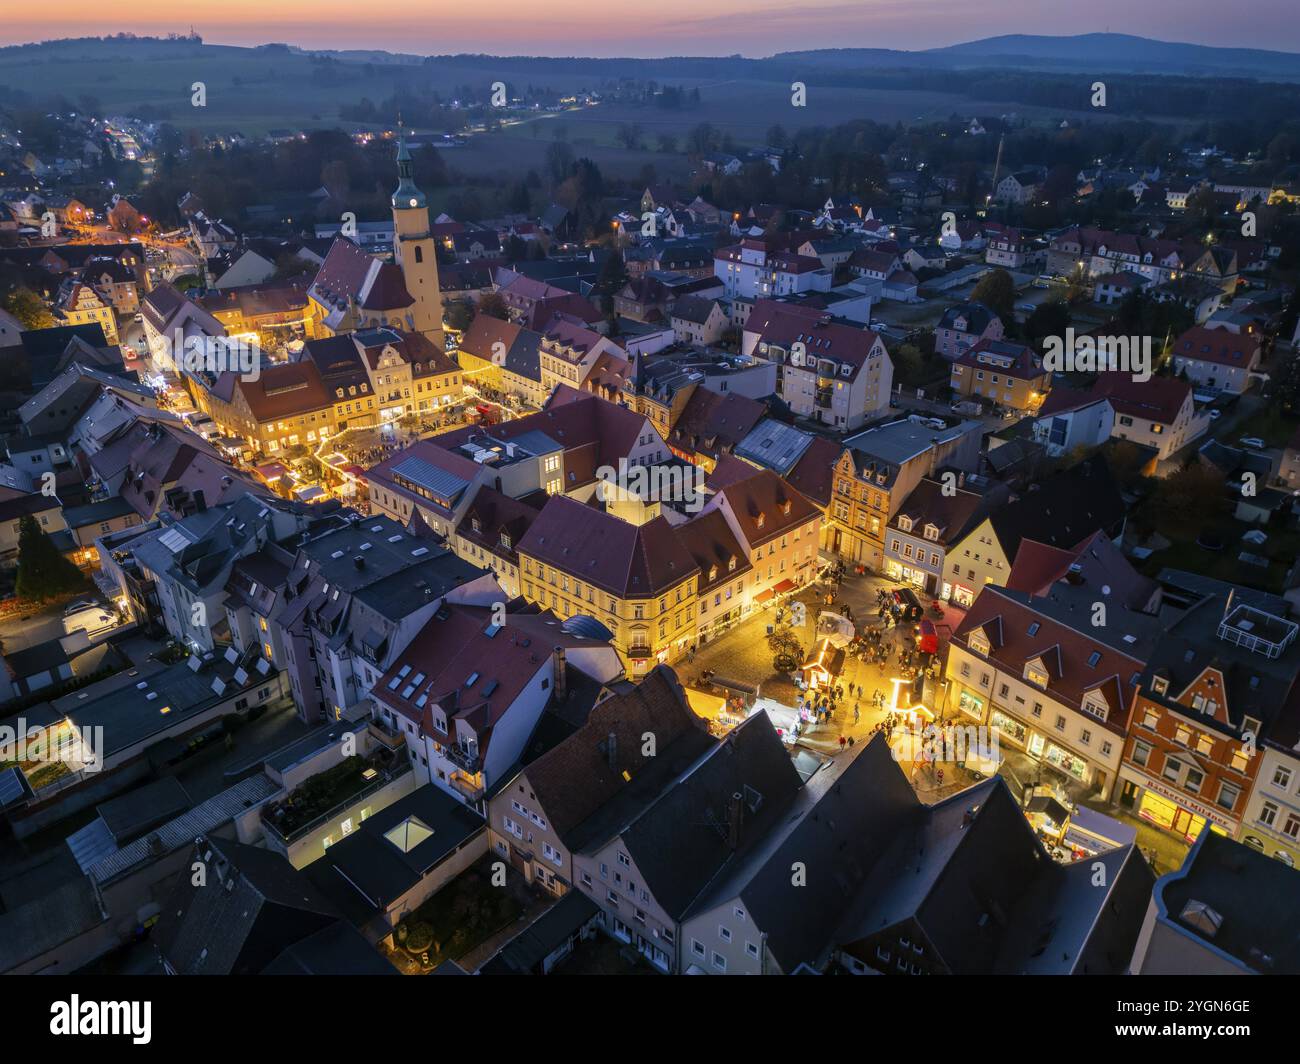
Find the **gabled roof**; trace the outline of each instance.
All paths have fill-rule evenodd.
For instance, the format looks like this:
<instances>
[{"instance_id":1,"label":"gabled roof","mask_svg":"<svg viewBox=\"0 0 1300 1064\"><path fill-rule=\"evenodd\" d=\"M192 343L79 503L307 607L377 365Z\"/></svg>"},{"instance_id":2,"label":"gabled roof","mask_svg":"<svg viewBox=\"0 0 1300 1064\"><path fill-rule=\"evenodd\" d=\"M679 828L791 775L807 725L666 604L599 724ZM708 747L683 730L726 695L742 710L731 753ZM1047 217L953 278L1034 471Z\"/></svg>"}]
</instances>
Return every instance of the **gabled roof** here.
<instances>
[{"instance_id":1,"label":"gabled roof","mask_svg":"<svg viewBox=\"0 0 1300 1064\"><path fill-rule=\"evenodd\" d=\"M763 417L766 409L763 403L735 392L723 394L702 386L696 388L688 399L670 433L668 442L682 450L704 454L716 460L724 453L732 451L750 433Z\"/></svg>"},{"instance_id":2,"label":"gabled roof","mask_svg":"<svg viewBox=\"0 0 1300 1064\"><path fill-rule=\"evenodd\" d=\"M667 784L715 743L703 719L695 715L673 670L661 665L651 670L641 682L603 700L592 709L585 726L528 766L522 774L557 835L571 848L604 842L592 817L622 794L627 815L653 800ZM655 735L654 757L644 755L646 732Z\"/></svg>"},{"instance_id":3,"label":"gabled roof","mask_svg":"<svg viewBox=\"0 0 1300 1064\"><path fill-rule=\"evenodd\" d=\"M902 503L889 523L891 528L903 531L899 519L906 518L911 519L911 526L905 534L925 539L927 526L934 526L937 530L937 542L948 546L962 539L969 530L984 517L995 500L957 487L951 494L945 491L944 483L927 477L922 479Z\"/></svg>"},{"instance_id":4,"label":"gabled roof","mask_svg":"<svg viewBox=\"0 0 1300 1064\"><path fill-rule=\"evenodd\" d=\"M1119 535L1125 522L1127 507L1102 456L1093 456L1070 468L1055 473L992 515L991 520L1000 543L1009 560L1013 561L1023 539L1031 539L1056 547L1071 548L1099 529L1112 537Z\"/></svg>"},{"instance_id":5,"label":"gabled roof","mask_svg":"<svg viewBox=\"0 0 1300 1064\"><path fill-rule=\"evenodd\" d=\"M937 328L955 329L958 317L965 319L964 333L982 334L997 315L982 302L966 302L953 305L944 311L938 323Z\"/></svg>"},{"instance_id":6,"label":"gabled roof","mask_svg":"<svg viewBox=\"0 0 1300 1064\"><path fill-rule=\"evenodd\" d=\"M551 496L516 549L621 599L651 597L694 575L698 570L693 558L674 533L673 526L662 516L637 526L561 495Z\"/></svg>"},{"instance_id":7,"label":"gabled roof","mask_svg":"<svg viewBox=\"0 0 1300 1064\"><path fill-rule=\"evenodd\" d=\"M257 974L292 944L334 923L339 917L328 901L280 854L228 840L203 837L196 843L193 856L207 867L210 880L196 886L191 876L183 876L162 910L153 938L161 954L178 974Z\"/></svg>"},{"instance_id":8,"label":"gabled roof","mask_svg":"<svg viewBox=\"0 0 1300 1064\"><path fill-rule=\"evenodd\" d=\"M803 783L767 714L757 712L710 749L675 785L617 834L656 901L674 919L681 919L712 881L738 854L762 839L768 830L786 813Z\"/></svg>"},{"instance_id":9,"label":"gabled roof","mask_svg":"<svg viewBox=\"0 0 1300 1064\"><path fill-rule=\"evenodd\" d=\"M1005 340L997 340L984 337L954 359L954 363L984 371L994 371L1003 375L1032 381L1045 375L1041 357L1029 346Z\"/></svg>"},{"instance_id":10,"label":"gabled roof","mask_svg":"<svg viewBox=\"0 0 1300 1064\"><path fill-rule=\"evenodd\" d=\"M1187 381L1176 377L1153 376L1144 381L1135 380L1128 373L1103 372L1093 387L1093 395L1106 398L1117 414L1170 425L1174 423L1192 395L1192 385Z\"/></svg>"},{"instance_id":11,"label":"gabled roof","mask_svg":"<svg viewBox=\"0 0 1300 1064\"><path fill-rule=\"evenodd\" d=\"M1223 328L1211 328L1204 326L1195 326L1179 336L1174 343L1172 351L1175 356L1237 368L1247 369L1258 359L1260 351L1260 338L1255 335L1235 333Z\"/></svg>"},{"instance_id":12,"label":"gabled roof","mask_svg":"<svg viewBox=\"0 0 1300 1064\"><path fill-rule=\"evenodd\" d=\"M459 735L476 739L480 758L485 756L494 729L541 670L551 668L549 659L556 648L595 647L593 640L569 634L550 612L509 614L504 625L493 623L493 609L449 603L430 619L405 649L396 655L390 668L373 687L373 697L400 714L419 723L423 733L445 744L454 743ZM432 711L439 706L446 718L446 729L440 728Z\"/></svg>"},{"instance_id":13,"label":"gabled roof","mask_svg":"<svg viewBox=\"0 0 1300 1064\"><path fill-rule=\"evenodd\" d=\"M1021 675L1029 662L1041 661L1048 674L1047 693L1057 700L1078 710L1089 692L1098 692L1108 707L1107 717L1098 724L1123 735L1127 722L1127 712L1134 691L1133 680L1145 666L1144 656L1158 621L1126 610L1122 617L1111 617L1109 626L1092 628L1089 610L1070 602L1036 597L992 585L985 585L953 636L955 642L966 646L973 630L981 629L990 643L989 658L1010 674ZM1124 633L1136 634L1132 644L1124 641ZM1115 602L1111 611L1119 613L1123 604Z\"/></svg>"},{"instance_id":14,"label":"gabled roof","mask_svg":"<svg viewBox=\"0 0 1300 1064\"><path fill-rule=\"evenodd\" d=\"M820 511L798 492L792 490L776 473L766 469L755 469L749 476L726 483L718 489L718 494L725 498L750 549L775 539L818 518Z\"/></svg>"}]
</instances>

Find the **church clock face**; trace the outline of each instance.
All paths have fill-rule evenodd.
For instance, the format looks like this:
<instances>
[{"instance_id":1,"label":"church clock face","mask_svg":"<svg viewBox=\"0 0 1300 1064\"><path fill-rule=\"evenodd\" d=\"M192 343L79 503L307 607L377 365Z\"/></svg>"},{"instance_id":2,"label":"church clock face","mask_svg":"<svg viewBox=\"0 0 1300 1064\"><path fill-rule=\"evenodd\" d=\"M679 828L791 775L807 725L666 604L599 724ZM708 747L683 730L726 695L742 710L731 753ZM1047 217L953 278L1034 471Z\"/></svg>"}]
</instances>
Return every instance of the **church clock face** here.
<instances>
[{"instance_id":1,"label":"church clock face","mask_svg":"<svg viewBox=\"0 0 1300 1064\"><path fill-rule=\"evenodd\" d=\"M413 198L409 202L410 207L415 207L418 205L418 201Z\"/></svg>"}]
</instances>

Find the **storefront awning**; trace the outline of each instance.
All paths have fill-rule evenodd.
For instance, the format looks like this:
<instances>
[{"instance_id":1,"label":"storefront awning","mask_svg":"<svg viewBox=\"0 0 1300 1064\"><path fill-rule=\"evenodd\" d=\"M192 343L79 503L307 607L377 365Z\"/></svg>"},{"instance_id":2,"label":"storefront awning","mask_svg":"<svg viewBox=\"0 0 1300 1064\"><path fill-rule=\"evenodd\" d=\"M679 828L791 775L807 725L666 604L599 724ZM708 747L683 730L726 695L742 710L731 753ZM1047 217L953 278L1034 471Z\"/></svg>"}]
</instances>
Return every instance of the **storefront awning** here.
<instances>
[{"instance_id":1,"label":"storefront awning","mask_svg":"<svg viewBox=\"0 0 1300 1064\"><path fill-rule=\"evenodd\" d=\"M784 579L772 588L773 593L779 595L794 590L797 585L791 579Z\"/></svg>"}]
</instances>

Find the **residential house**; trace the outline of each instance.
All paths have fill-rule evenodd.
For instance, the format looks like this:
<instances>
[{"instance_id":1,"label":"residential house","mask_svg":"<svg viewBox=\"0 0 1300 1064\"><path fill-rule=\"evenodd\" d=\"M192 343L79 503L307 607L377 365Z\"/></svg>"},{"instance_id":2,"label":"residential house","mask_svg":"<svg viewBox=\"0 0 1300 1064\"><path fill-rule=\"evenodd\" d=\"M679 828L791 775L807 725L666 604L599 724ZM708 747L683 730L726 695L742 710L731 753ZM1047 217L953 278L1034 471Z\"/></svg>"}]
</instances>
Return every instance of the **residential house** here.
<instances>
[{"instance_id":1,"label":"residential house","mask_svg":"<svg viewBox=\"0 0 1300 1064\"><path fill-rule=\"evenodd\" d=\"M957 304L944 311L935 329L935 352L950 360L954 360L981 340L1002 340L1005 331L1000 318L981 302Z\"/></svg>"},{"instance_id":2,"label":"residential house","mask_svg":"<svg viewBox=\"0 0 1300 1064\"><path fill-rule=\"evenodd\" d=\"M1284 707L1296 699L1300 674L1300 650L1293 646L1300 626L1287 617L1282 602L1230 586L1204 594L1164 631L1151 654L1132 705L1117 800L1121 807L1189 843L1208 826L1239 839L1247 828L1246 811L1261 765L1261 744ZM1280 806L1273 819L1286 816Z\"/></svg>"},{"instance_id":3,"label":"residential house","mask_svg":"<svg viewBox=\"0 0 1300 1064\"><path fill-rule=\"evenodd\" d=\"M972 473L978 464L982 426L980 422L914 415L871 428L847 439L833 467L833 489L826 513L828 529L823 546L846 560L880 571L884 565L885 528L901 504L925 476L935 476L941 468Z\"/></svg>"},{"instance_id":4,"label":"residential house","mask_svg":"<svg viewBox=\"0 0 1300 1064\"><path fill-rule=\"evenodd\" d=\"M1245 392L1259 368L1261 357L1261 342L1257 335L1233 332L1227 329L1197 325L1182 334L1173 342L1172 359L1176 373L1183 374L1200 388L1236 394Z\"/></svg>"},{"instance_id":5,"label":"residential house","mask_svg":"<svg viewBox=\"0 0 1300 1064\"><path fill-rule=\"evenodd\" d=\"M893 362L880 336L873 331L839 323L827 312L764 300L756 304L744 327L742 353L777 363L777 393L798 416L807 417L843 431L855 430L887 409L893 383Z\"/></svg>"},{"instance_id":6,"label":"residential house","mask_svg":"<svg viewBox=\"0 0 1300 1064\"><path fill-rule=\"evenodd\" d=\"M950 383L954 396L961 398L986 399L996 407L1031 414L1037 411L1050 389L1051 373L1044 367L1042 358L1029 346L1004 340L991 340L986 338L978 341L953 359L950 374Z\"/></svg>"},{"instance_id":7,"label":"residential house","mask_svg":"<svg viewBox=\"0 0 1300 1064\"><path fill-rule=\"evenodd\" d=\"M622 674L619 656L605 639L577 633L583 626L561 625L554 614L539 610L507 612L502 624L498 610L488 606L446 605L431 617L373 687L374 717L390 729L404 734L415 774L484 814L487 794L509 781L544 708L567 681L569 666L605 684Z\"/></svg>"},{"instance_id":8,"label":"residential house","mask_svg":"<svg viewBox=\"0 0 1300 1064\"><path fill-rule=\"evenodd\" d=\"M647 804L718 741L709 734L705 720L694 713L674 672L668 666L656 666L638 684L614 684L604 690L581 728L520 770L489 797L487 815L490 848L529 881L558 896L568 893L575 884L574 853L604 840L598 835L618 829L601 814L609 807L619 806L629 813Z\"/></svg>"},{"instance_id":9,"label":"residential house","mask_svg":"<svg viewBox=\"0 0 1300 1064\"><path fill-rule=\"evenodd\" d=\"M1128 508L1101 456L1094 456L1049 477L990 514L947 552L948 580L953 586L952 601L966 608L985 585L1005 585L1023 540L1032 540L1064 549L1072 548L1100 530L1117 543L1123 532Z\"/></svg>"}]
</instances>

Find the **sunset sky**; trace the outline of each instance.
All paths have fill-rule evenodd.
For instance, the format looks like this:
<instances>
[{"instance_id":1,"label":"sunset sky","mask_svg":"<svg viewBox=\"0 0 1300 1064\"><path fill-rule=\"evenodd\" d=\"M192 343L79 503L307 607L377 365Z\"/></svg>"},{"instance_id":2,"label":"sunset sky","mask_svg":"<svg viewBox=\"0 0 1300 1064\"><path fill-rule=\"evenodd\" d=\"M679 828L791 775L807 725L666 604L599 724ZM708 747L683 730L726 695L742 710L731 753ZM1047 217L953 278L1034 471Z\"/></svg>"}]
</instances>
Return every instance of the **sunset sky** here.
<instances>
[{"instance_id":1,"label":"sunset sky","mask_svg":"<svg viewBox=\"0 0 1300 1064\"><path fill-rule=\"evenodd\" d=\"M1094 0L1090 4L1026 3L1008 0L814 0L796 7L787 0L659 0L654 5L608 4L593 0L495 0L489 3L450 4L443 0L390 0L370 6L346 0L225 0L195 7L194 27L209 43L256 44L275 41L320 48L375 48L424 54L468 53L633 56L744 54L758 57L790 49L836 46L926 48L1008 33L1066 35L1107 30L1193 43L1300 51L1300 25L1294 17L1294 0L1250 0L1232 10L1250 17L1232 18L1218 0ZM190 23L177 4L160 0L69 0L42 11L38 5L16 5L0 26L0 42L9 43L130 31L146 35L188 31Z\"/></svg>"}]
</instances>

